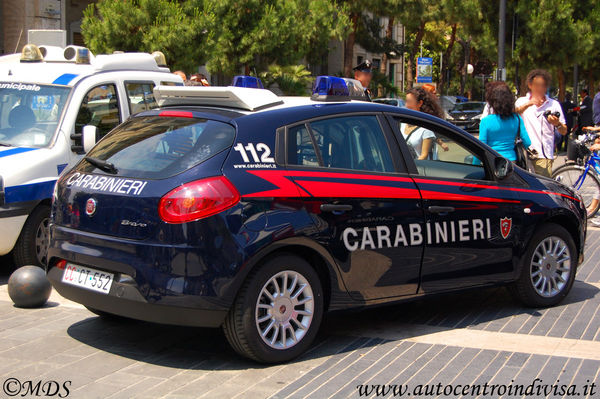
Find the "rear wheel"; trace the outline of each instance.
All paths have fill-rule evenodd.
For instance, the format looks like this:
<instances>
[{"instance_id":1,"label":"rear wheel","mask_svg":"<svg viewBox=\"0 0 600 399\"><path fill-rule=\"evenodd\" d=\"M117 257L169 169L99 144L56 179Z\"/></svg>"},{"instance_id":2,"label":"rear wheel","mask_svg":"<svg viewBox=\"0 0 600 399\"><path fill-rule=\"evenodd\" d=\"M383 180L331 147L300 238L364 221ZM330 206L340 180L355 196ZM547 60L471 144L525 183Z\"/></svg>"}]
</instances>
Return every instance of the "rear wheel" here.
<instances>
[{"instance_id":1,"label":"rear wheel","mask_svg":"<svg viewBox=\"0 0 600 399\"><path fill-rule=\"evenodd\" d=\"M49 237L50 207L46 205L41 205L34 209L26 221L13 251L13 256L16 268L27 265L34 265L45 268L47 260Z\"/></svg>"},{"instance_id":2,"label":"rear wheel","mask_svg":"<svg viewBox=\"0 0 600 399\"><path fill-rule=\"evenodd\" d=\"M583 183L578 180L585 171L585 167L571 164L571 165L562 166L552 173L552 178L577 191L581 196L587 210L587 214L590 219L592 217L597 213L600 208L600 180L596 174L596 173L590 170L584 178ZM575 188L581 184L578 190Z\"/></svg>"},{"instance_id":3,"label":"rear wheel","mask_svg":"<svg viewBox=\"0 0 600 399\"><path fill-rule=\"evenodd\" d=\"M253 360L266 363L272 363L289 361L306 351L316 336L323 314L323 296L321 284L317 273L306 261L293 255L283 254L270 259L249 276L239 293L223 325L224 332L229 342L236 352Z\"/></svg>"},{"instance_id":4,"label":"rear wheel","mask_svg":"<svg viewBox=\"0 0 600 399\"><path fill-rule=\"evenodd\" d=\"M533 236L522 260L522 270L519 279L511 285L511 290L521 302L528 306L535 307L541 307L554 306L563 300L569 292L574 282L578 257L573 239L565 229L555 224L547 224L540 227Z\"/></svg>"}]
</instances>

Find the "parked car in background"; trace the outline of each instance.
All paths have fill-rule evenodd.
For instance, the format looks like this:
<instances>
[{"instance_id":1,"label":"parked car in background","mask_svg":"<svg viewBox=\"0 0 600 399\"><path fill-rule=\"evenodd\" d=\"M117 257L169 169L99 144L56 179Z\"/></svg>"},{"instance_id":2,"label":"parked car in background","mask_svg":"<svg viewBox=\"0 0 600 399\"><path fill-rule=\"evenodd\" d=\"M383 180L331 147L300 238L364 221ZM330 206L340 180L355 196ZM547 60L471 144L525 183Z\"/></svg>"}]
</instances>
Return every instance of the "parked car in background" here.
<instances>
[{"instance_id":1,"label":"parked car in background","mask_svg":"<svg viewBox=\"0 0 600 399\"><path fill-rule=\"evenodd\" d=\"M478 134L479 130L479 126L485 105L485 102L477 102L471 101L469 102L459 103L455 104L454 108L449 112L448 121L472 134Z\"/></svg>"},{"instance_id":2,"label":"parked car in background","mask_svg":"<svg viewBox=\"0 0 600 399\"><path fill-rule=\"evenodd\" d=\"M395 106L402 108L406 107L405 106L405 102L403 99L399 98L378 98L373 100L373 102L383 104Z\"/></svg>"}]
</instances>

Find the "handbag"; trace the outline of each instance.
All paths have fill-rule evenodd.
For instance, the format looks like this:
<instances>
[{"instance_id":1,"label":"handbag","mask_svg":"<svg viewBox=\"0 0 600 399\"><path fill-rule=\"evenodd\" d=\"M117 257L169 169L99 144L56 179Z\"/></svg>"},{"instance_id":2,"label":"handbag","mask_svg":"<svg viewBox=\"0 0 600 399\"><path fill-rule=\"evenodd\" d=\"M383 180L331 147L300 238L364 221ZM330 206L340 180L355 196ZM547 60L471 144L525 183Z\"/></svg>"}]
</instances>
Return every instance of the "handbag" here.
<instances>
[{"instance_id":1,"label":"handbag","mask_svg":"<svg viewBox=\"0 0 600 399\"><path fill-rule=\"evenodd\" d=\"M520 117L516 114L518 121L518 126L517 133L514 144L514 149L516 156L515 164L524 169L527 169L527 158L531 159L532 154L525 149L521 136L521 131L520 127L521 123Z\"/></svg>"}]
</instances>

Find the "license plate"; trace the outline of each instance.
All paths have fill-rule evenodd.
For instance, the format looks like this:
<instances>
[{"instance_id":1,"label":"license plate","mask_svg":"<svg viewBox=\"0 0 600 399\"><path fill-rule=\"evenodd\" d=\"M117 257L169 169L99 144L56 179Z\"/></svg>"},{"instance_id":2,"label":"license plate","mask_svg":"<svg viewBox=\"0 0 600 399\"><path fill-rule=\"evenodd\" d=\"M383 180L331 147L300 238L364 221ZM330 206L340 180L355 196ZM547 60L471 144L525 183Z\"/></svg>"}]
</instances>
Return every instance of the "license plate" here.
<instances>
[{"instance_id":1,"label":"license plate","mask_svg":"<svg viewBox=\"0 0 600 399\"><path fill-rule=\"evenodd\" d=\"M62 278L63 283L69 284L88 289L104 294L108 294L114 278L113 274L91 268L73 264L67 262Z\"/></svg>"}]
</instances>

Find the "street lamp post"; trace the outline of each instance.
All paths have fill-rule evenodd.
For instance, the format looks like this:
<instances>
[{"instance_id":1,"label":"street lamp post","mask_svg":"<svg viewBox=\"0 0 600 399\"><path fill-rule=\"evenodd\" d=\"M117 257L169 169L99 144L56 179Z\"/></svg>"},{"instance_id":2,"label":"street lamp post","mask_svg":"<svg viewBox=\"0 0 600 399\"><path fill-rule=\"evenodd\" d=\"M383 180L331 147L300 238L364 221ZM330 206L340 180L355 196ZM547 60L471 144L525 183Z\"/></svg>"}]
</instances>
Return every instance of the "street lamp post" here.
<instances>
[{"instance_id":1,"label":"street lamp post","mask_svg":"<svg viewBox=\"0 0 600 399\"><path fill-rule=\"evenodd\" d=\"M498 45L498 59L497 80L506 81L505 56L505 40L506 18L506 0L500 0L499 11L499 22Z\"/></svg>"}]
</instances>

